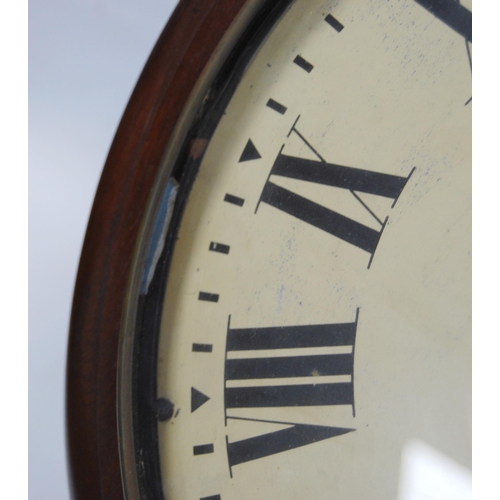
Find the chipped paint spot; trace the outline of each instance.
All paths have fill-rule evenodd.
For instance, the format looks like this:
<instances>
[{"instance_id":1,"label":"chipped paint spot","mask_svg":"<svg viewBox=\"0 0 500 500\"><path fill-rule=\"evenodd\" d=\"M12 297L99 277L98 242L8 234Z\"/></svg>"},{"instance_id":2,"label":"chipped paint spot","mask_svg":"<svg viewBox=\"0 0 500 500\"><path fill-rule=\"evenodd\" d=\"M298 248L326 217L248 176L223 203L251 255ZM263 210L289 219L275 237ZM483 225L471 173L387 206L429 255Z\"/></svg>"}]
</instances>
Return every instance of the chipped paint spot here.
<instances>
[{"instance_id":1,"label":"chipped paint spot","mask_svg":"<svg viewBox=\"0 0 500 500\"><path fill-rule=\"evenodd\" d=\"M280 313L282 308L283 302L283 293L285 289L285 286L283 285L282 284L278 292L278 303L277 312Z\"/></svg>"}]
</instances>

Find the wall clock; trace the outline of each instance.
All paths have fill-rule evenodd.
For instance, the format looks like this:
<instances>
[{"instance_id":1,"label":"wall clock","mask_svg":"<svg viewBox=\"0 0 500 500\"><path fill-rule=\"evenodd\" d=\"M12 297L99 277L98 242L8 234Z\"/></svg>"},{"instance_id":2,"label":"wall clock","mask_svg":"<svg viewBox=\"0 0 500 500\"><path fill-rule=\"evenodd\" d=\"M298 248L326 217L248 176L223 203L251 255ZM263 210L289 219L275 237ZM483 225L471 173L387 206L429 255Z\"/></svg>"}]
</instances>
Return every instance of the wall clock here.
<instances>
[{"instance_id":1,"label":"wall clock","mask_svg":"<svg viewBox=\"0 0 500 500\"><path fill-rule=\"evenodd\" d=\"M67 408L69 453L74 497L84 499L185 499L208 500L292 498L303 499L397 498L401 480L401 460L410 442L424 442L464 467L471 468L470 256L471 236L471 3L464 0L355 0L181 1L151 55L124 114L105 165L89 223L76 286L69 347Z\"/></svg>"}]
</instances>

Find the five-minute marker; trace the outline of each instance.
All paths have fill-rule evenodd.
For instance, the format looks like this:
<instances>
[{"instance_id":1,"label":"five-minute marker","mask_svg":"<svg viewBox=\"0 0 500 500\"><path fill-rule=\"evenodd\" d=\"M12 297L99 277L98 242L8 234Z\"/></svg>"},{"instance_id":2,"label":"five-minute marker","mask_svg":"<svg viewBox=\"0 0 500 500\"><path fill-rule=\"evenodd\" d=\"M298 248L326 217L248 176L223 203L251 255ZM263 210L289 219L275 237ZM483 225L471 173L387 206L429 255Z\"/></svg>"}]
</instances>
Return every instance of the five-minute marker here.
<instances>
[{"instance_id":1,"label":"five-minute marker","mask_svg":"<svg viewBox=\"0 0 500 500\"><path fill-rule=\"evenodd\" d=\"M210 400L210 397L193 387L191 389L191 414L195 411L208 401Z\"/></svg>"},{"instance_id":2,"label":"five-minute marker","mask_svg":"<svg viewBox=\"0 0 500 500\"><path fill-rule=\"evenodd\" d=\"M249 139L240 157L239 162L239 163L259 159L262 157L254 144L251 139Z\"/></svg>"}]
</instances>

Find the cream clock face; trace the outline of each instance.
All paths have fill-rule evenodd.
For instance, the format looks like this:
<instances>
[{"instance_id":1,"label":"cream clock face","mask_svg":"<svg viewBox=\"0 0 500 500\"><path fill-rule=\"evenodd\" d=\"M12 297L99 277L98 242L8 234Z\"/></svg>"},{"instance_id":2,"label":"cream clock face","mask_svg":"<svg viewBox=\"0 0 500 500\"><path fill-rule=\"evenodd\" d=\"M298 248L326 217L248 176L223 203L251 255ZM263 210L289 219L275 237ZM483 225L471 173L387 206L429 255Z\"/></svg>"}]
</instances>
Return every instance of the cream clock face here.
<instances>
[{"instance_id":1,"label":"cream clock face","mask_svg":"<svg viewBox=\"0 0 500 500\"><path fill-rule=\"evenodd\" d=\"M174 406L171 417L158 422L158 441L164 496L168 499L396 499L400 490L402 457L409 442L422 441L462 467L471 468L471 20L471 3L452 0L296 0L283 14L250 60L209 141L194 143L202 159L180 222L169 268L162 313L157 366L157 398Z\"/></svg>"}]
</instances>

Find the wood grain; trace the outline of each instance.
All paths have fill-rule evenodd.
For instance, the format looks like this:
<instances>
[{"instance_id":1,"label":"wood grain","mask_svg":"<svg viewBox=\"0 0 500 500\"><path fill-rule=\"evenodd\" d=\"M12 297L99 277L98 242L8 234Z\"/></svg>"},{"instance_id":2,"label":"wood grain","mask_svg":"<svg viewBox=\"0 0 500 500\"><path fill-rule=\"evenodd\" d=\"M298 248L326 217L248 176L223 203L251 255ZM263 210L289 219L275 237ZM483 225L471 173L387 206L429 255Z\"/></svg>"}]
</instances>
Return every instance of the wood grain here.
<instances>
[{"instance_id":1,"label":"wood grain","mask_svg":"<svg viewBox=\"0 0 500 500\"><path fill-rule=\"evenodd\" d=\"M118 339L125 292L135 244L149 194L154 182L165 147L185 104L208 61L229 26L247 0L181 0L153 50L127 106L109 153L98 188L87 229L75 288L69 338L67 373L67 438L72 498L90 500L120 500L124 499L120 469L117 430L116 397Z\"/></svg>"}]
</instances>

